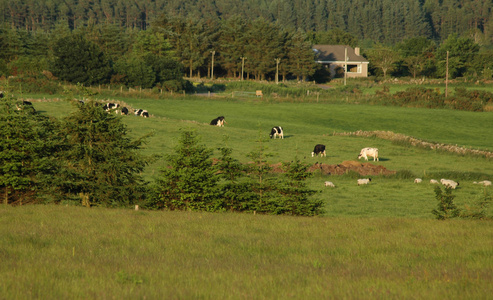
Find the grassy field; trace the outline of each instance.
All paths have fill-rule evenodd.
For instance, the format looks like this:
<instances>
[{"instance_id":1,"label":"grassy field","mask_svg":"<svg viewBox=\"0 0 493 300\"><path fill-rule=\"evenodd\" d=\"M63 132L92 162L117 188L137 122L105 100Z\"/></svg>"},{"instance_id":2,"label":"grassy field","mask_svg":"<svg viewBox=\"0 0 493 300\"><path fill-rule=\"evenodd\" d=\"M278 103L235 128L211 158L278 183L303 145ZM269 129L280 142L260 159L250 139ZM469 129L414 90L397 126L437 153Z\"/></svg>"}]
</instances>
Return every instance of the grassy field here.
<instances>
[{"instance_id":1,"label":"grassy field","mask_svg":"<svg viewBox=\"0 0 493 300\"><path fill-rule=\"evenodd\" d=\"M152 114L149 119L132 116L122 117L135 138L153 131L143 154L171 154L182 129L196 130L207 147L216 148L225 144L234 149L234 156L246 163L246 154L255 149L260 138L273 155L272 163L292 160L296 157L307 163L340 164L345 161L355 161L360 149L368 146L380 148L380 161L369 163L400 172L393 176L373 176L372 185L357 187L355 174L336 176L317 173L308 182L325 204L325 216L311 218L222 213L161 212L45 205L0 208L0 299L383 299L490 299L493 292L493 221L456 219L445 221L436 221L430 211L438 206L429 179L444 176L461 181L460 187L454 191L455 201L462 210L472 206L492 193L492 189L474 185L473 181L493 178L493 164L491 159L424 149L380 139L333 135L332 133L361 130L388 130L426 140L493 151L493 113L479 113L342 104L300 103L197 97L180 97L160 100L138 98L118 98L129 106L148 110ZM38 112L58 117L67 116L75 107L64 101L34 102ZM324 143L328 147L327 158L312 158L310 153L316 143ZM166 163L162 158L149 165L145 175L150 181ZM285 140L268 140L270 128L277 125L285 127ZM211 119L224 114L227 124L222 128L207 125ZM324 180L334 181L336 188L323 188ZM427 182L414 185L414 176L422 177Z\"/></svg>"},{"instance_id":2,"label":"grassy field","mask_svg":"<svg viewBox=\"0 0 493 300\"><path fill-rule=\"evenodd\" d=\"M0 207L0 274L0 298L5 299L489 299L493 291L493 227L491 221L452 220L447 222L432 220L404 218L319 218L180 212L159 212L56 206L25 206L21 207Z\"/></svg>"},{"instance_id":3,"label":"grassy field","mask_svg":"<svg viewBox=\"0 0 493 300\"><path fill-rule=\"evenodd\" d=\"M132 116L123 117L133 136L138 137L150 132L154 133L143 152L147 155L159 155L172 153L181 131L185 129L197 130L203 144L213 149L226 145L234 149L233 155L242 161L248 161L246 155L257 147L259 138L273 155L271 162L276 163L297 158L308 164L321 163L334 165L349 161L356 161L360 149L364 147L379 147L380 161L369 163L410 175L405 178L399 177L372 176L372 185L358 188L355 176L338 176L316 173L309 181L311 188L321 191L316 195L326 202L326 216L345 216L390 217L400 216L432 218L430 211L436 206L433 188L428 179L450 178L460 181L460 188L455 191L457 204L473 206L491 191L472 183L480 180L493 179L493 164L490 158L467 156L409 146L382 139L344 136L334 136L332 133L361 130L388 130L426 140L493 151L493 112L480 113L446 110L435 110L342 104L298 103L266 103L256 99L244 100L235 99L225 100L202 97L159 99L118 99L130 107L147 109L152 115L149 119ZM74 108L69 102L39 102L34 105L40 112L60 117L68 114ZM151 181L158 174L158 170L165 165L164 159L158 159L147 168L144 175ZM270 140L268 136L271 127L281 125L285 131L285 140ZM310 154L317 143L325 144L328 150L326 158L312 158ZM211 119L224 114L227 124L222 128L208 125ZM325 180L335 182L336 189L322 188ZM425 183L415 185L413 176L423 178Z\"/></svg>"}]
</instances>

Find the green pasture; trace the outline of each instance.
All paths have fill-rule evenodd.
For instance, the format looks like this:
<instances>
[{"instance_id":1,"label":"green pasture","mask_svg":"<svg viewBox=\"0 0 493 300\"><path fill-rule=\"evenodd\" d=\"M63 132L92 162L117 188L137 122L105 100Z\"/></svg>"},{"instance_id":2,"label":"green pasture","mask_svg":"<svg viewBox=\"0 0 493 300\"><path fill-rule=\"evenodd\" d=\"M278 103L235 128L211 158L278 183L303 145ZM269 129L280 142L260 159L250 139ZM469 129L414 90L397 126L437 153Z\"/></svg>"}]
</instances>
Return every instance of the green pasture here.
<instances>
[{"instance_id":1,"label":"green pasture","mask_svg":"<svg viewBox=\"0 0 493 300\"><path fill-rule=\"evenodd\" d=\"M137 211L131 210L36 205L17 207L0 206L0 274L0 298L5 299L489 299L493 291L493 228L491 221L461 220L444 221L404 218L385 218L295 217L224 213L168 212Z\"/></svg>"},{"instance_id":2,"label":"green pasture","mask_svg":"<svg viewBox=\"0 0 493 300\"><path fill-rule=\"evenodd\" d=\"M182 131L188 129L196 130L204 144L213 149L226 145L234 149L234 156L244 162L248 161L246 155L261 143L267 146L272 164L299 158L306 163L340 164L345 161L355 161L360 149L368 146L380 148L380 162L369 162L398 172L391 176L373 176L370 186L356 186L356 174L326 175L316 172L308 183L325 203L325 215L318 217L294 217L228 213L177 212L74 207L62 205L0 206L0 299L489 299L493 291L493 228L491 220L457 219L436 221L430 211L438 206L430 179L450 178L460 181L460 187L453 192L456 204L463 210L472 210L493 192L492 187L482 187L471 182L493 178L493 164L491 159L419 148L376 138L333 136L334 132L365 130L388 130L426 140L493 151L493 113L480 113L344 104L274 102L257 99L219 99L204 97L181 97L161 100L128 98L118 99L130 107L148 109L152 118L146 119L131 115L122 117L134 138L153 132L142 152L147 156L171 154ZM43 114L59 117L65 117L76 108L66 101L34 102L35 109ZM144 175L151 181L165 164L163 157L151 162ZM278 125L285 128L285 140L269 140L270 127ZM310 153L316 143L326 144L327 158L312 158ZM220 115L226 116L227 125L221 128L208 125L210 120ZM327 180L334 181L336 188L325 188L322 183ZM423 184L413 184L414 177L424 178ZM488 206L486 214L493 217L493 210Z\"/></svg>"},{"instance_id":3,"label":"green pasture","mask_svg":"<svg viewBox=\"0 0 493 300\"><path fill-rule=\"evenodd\" d=\"M122 117L134 138L153 132L142 152L146 155L157 155L162 156L151 162L144 175L151 181L166 164L163 155L172 153L182 130L188 129L197 130L202 143L213 149L226 145L234 149L233 156L244 162L248 162L247 154L257 148L260 142L267 147L271 163L291 161L297 158L308 164L321 163L333 165L356 160L361 147L379 147L380 161L371 163L398 172L393 176L365 176L373 178L370 185L360 187L355 183L358 176L351 174L340 176L317 173L308 181L310 187L319 191L315 196L325 200L326 216L402 217L432 218L431 210L435 208L434 187L428 180L446 178L460 181L460 186L454 193L460 207L472 207L491 193L491 189L477 185L472 182L493 178L493 163L490 159L477 156L461 155L405 145L382 139L345 136L334 136L333 132L347 132L359 130L386 130L404 134L428 141L457 145L476 149L493 150L493 112L478 113L448 110L438 110L345 104L297 103L264 101L258 99L219 99L195 96L164 99L119 99L125 106L147 109L152 117L147 119L131 115ZM36 102L35 107L39 112L60 117L66 115L76 108L67 101L52 102ZM281 125L285 131L285 140L269 140L270 127ZM327 158L310 157L314 146L319 143L327 145ZM210 120L220 115L225 115L227 124L221 128L209 125ZM334 182L336 189L326 188L322 185L326 180ZM423 178L423 184L413 184L415 177Z\"/></svg>"}]
</instances>

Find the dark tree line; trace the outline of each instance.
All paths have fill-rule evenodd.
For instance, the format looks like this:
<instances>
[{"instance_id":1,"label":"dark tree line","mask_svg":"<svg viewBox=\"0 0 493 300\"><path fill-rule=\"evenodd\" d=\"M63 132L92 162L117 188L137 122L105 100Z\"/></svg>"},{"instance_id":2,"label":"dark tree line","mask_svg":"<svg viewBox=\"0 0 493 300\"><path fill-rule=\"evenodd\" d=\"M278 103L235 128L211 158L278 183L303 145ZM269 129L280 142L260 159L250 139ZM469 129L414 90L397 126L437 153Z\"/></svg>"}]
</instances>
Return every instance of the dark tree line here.
<instances>
[{"instance_id":1,"label":"dark tree line","mask_svg":"<svg viewBox=\"0 0 493 300\"><path fill-rule=\"evenodd\" d=\"M73 29L100 24L113 24L119 27L146 30L152 22L163 14L167 16L217 21L230 19L237 15L249 20L262 18L269 22L273 22L286 29L321 32L337 29L348 32L360 40L370 40L388 44L394 44L413 37L422 36L437 41L445 40L450 34L469 35L478 40L484 40L491 44L493 36L493 0L487 0L396 0L275 0L271 1L257 0L218 0L214 1L200 0L189 1L185 0L150 0L134 1L122 0L100 1L50 0L0 0L0 22L7 24L11 28L33 31L41 30L50 31L60 24L66 25Z\"/></svg>"},{"instance_id":2,"label":"dark tree line","mask_svg":"<svg viewBox=\"0 0 493 300\"><path fill-rule=\"evenodd\" d=\"M65 26L59 26L48 33L0 28L0 76L57 78L64 81L87 85L112 84L120 86L148 88L159 88L172 91L191 89L191 84L182 77L210 77L214 72L215 78L224 77L240 79L273 80L278 72L280 80L290 79L324 81L327 77L327 71L316 63L312 44L345 44L355 47L361 44L353 35L340 30L307 33L300 30L292 31L262 19L250 21L237 17L218 22L163 16L157 20L146 30L123 29L110 24L84 27L73 31ZM469 76L488 79L493 75L492 50L482 47L471 38L451 35L439 45L424 37L410 38L391 46L373 42L362 49L363 55L369 59L371 74L379 76L403 76L441 78L445 77L446 53L449 52L450 78ZM49 83L41 83L41 87L51 94Z\"/></svg>"}]
</instances>

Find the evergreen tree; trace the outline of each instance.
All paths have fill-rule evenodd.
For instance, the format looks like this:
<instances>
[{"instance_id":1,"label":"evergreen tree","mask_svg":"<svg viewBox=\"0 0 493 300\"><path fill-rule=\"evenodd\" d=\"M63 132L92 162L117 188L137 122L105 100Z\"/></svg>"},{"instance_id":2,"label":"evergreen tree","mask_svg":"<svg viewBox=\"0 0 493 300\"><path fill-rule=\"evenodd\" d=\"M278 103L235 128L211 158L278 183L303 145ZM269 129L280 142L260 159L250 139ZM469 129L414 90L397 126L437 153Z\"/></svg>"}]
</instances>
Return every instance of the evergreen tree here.
<instances>
[{"instance_id":1,"label":"evergreen tree","mask_svg":"<svg viewBox=\"0 0 493 300\"><path fill-rule=\"evenodd\" d=\"M150 88L154 86L156 81L156 74L151 66L146 63L145 59L139 56L132 55L127 57L124 57L115 63L114 70L117 74L116 78L121 78L120 81L129 87L133 87Z\"/></svg>"},{"instance_id":2,"label":"evergreen tree","mask_svg":"<svg viewBox=\"0 0 493 300\"><path fill-rule=\"evenodd\" d=\"M452 188L445 188L445 195L442 191L441 188L437 186L435 189L435 197L438 202L437 209L433 209L432 212L436 217L437 219L441 220L445 220L451 218L460 216L460 211L454 203L453 200L456 197L452 193Z\"/></svg>"},{"instance_id":3,"label":"evergreen tree","mask_svg":"<svg viewBox=\"0 0 493 300\"><path fill-rule=\"evenodd\" d=\"M39 191L51 184L49 179L57 170L55 158L57 146L54 130L53 120L43 117L36 113L32 105L12 98L7 94L6 98L0 98L0 187L3 192L1 197L4 204L23 204L31 202L40 201Z\"/></svg>"},{"instance_id":4,"label":"evergreen tree","mask_svg":"<svg viewBox=\"0 0 493 300\"><path fill-rule=\"evenodd\" d=\"M89 101L83 104L77 104L79 109L65 119L63 133L66 138L65 144L67 149L64 153L64 168L60 174L61 190L69 196L78 196L77 201L81 201L83 205L88 207L95 205L111 207L130 205L138 202L143 196L145 188L141 173L147 164L146 158L138 153L145 141L146 136L136 140L128 138L128 131L120 116L105 111L99 103L93 101Z\"/></svg>"},{"instance_id":5,"label":"evergreen tree","mask_svg":"<svg viewBox=\"0 0 493 300\"><path fill-rule=\"evenodd\" d=\"M240 57L245 57L246 53L245 48L247 41L245 38L246 25L246 21L242 18L238 16L232 16L232 17L222 22L218 42L220 55L218 62L227 72L229 77L230 76L236 77L241 71Z\"/></svg>"},{"instance_id":6,"label":"evergreen tree","mask_svg":"<svg viewBox=\"0 0 493 300\"><path fill-rule=\"evenodd\" d=\"M74 83L80 83L86 85L105 83L109 82L112 71L109 60L99 48L96 44L87 40L80 34L75 34L67 37L59 39L55 46L54 51L55 60L52 66L52 70L53 74L61 79Z\"/></svg>"},{"instance_id":7,"label":"evergreen tree","mask_svg":"<svg viewBox=\"0 0 493 300\"><path fill-rule=\"evenodd\" d=\"M247 172L249 175L249 182L250 190L254 193L255 197L249 206L251 211L263 213L271 213L275 212L278 205L277 203L280 197L280 196L276 188L278 183L277 178L271 174L272 168L269 163L268 158L274 155L266 152L267 149L263 140L259 138L258 142L258 147L247 155L253 161L247 165Z\"/></svg>"},{"instance_id":8,"label":"evergreen tree","mask_svg":"<svg viewBox=\"0 0 493 300\"><path fill-rule=\"evenodd\" d=\"M187 130L182 133L174 154L165 156L169 166L161 169L159 177L157 181L156 194L154 200L149 203L148 206L160 209L179 210L199 210L214 211L221 208L221 201L218 196L217 184L219 180L219 175L217 174L211 158L212 154L212 150L200 144L197 135L194 131Z\"/></svg>"},{"instance_id":9,"label":"evergreen tree","mask_svg":"<svg viewBox=\"0 0 493 300\"><path fill-rule=\"evenodd\" d=\"M218 188L220 193L221 205L225 210L242 212L240 211L253 211L256 198L256 196L250 188L250 185L246 179L246 174L247 168L236 159L232 158L232 148L223 147L219 148L221 155L217 163L220 180Z\"/></svg>"},{"instance_id":10,"label":"evergreen tree","mask_svg":"<svg viewBox=\"0 0 493 300\"><path fill-rule=\"evenodd\" d=\"M311 216L320 214L323 204L323 200L311 200L310 196L314 195L316 191L309 189L306 185L306 179L314 174L306 171L309 166L301 163L299 159L295 159L293 162L287 163L283 163L283 166L287 180L285 181L283 186L280 190L282 197L278 207L275 213L283 214Z\"/></svg>"},{"instance_id":11,"label":"evergreen tree","mask_svg":"<svg viewBox=\"0 0 493 300\"><path fill-rule=\"evenodd\" d=\"M308 42L306 36L302 32L298 31L287 42L287 60L286 64L288 65L287 68L292 74L296 76L298 81L304 80L309 76L314 75L317 65L315 62L315 55L310 44Z\"/></svg>"}]
</instances>

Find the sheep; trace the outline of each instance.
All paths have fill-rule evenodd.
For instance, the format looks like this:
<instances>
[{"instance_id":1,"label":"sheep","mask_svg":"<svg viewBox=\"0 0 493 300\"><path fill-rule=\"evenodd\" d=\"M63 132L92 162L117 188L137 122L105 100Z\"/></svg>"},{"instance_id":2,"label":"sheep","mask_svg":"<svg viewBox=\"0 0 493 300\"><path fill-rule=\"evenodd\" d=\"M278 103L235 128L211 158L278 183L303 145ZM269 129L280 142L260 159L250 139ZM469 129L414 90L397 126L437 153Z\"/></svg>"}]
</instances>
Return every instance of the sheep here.
<instances>
[{"instance_id":1,"label":"sheep","mask_svg":"<svg viewBox=\"0 0 493 300\"><path fill-rule=\"evenodd\" d=\"M371 178L366 178L368 179L358 179L357 182L358 186L361 185L369 184L371 180Z\"/></svg>"},{"instance_id":2,"label":"sheep","mask_svg":"<svg viewBox=\"0 0 493 300\"><path fill-rule=\"evenodd\" d=\"M432 184L438 184L438 181L434 179L431 179L430 182Z\"/></svg>"},{"instance_id":3,"label":"sheep","mask_svg":"<svg viewBox=\"0 0 493 300\"><path fill-rule=\"evenodd\" d=\"M479 184L485 186L491 186L492 184L492 182L488 180L484 180L484 181L477 182L473 182L473 184Z\"/></svg>"},{"instance_id":4,"label":"sheep","mask_svg":"<svg viewBox=\"0 0 493 300\"><path fill-rule=\"evenodd\" d=\"M327 187L335 187L335 186L332 182L328 181L325 181L324 186Z\"/></svg>"},{"instance_id":5,"label":"sheep","mask_svg":"<svg viewBox=\"0 0 493 300\"><path fill-rule=\"evenodd\" d=\"M441 179L440 181L442 184L443 185L447 188L457 189L455 188L460 185L459 184L459 183L452 180L445 179Z\"/></svg>"},{"instance_id":6,"label":"sheep","mask_svg":"<svg viewBox=\"0 0 493 300\"><path fill-rule=\"evenodd\" d=\"M414 181L414 183L421 183L422 181L422 179L420 178L416 178Z\"/></svg>"}]
</instances>

